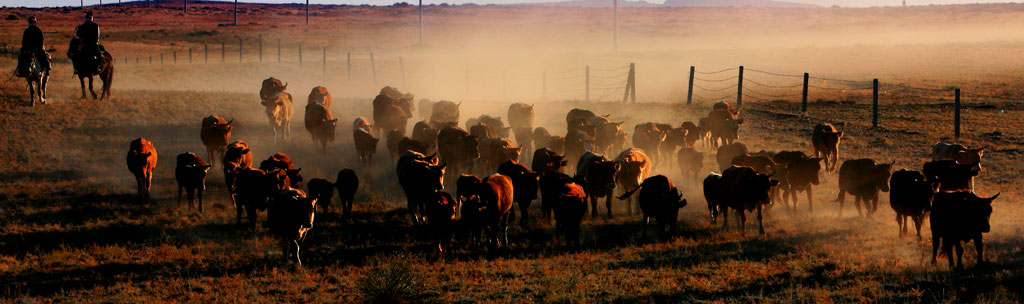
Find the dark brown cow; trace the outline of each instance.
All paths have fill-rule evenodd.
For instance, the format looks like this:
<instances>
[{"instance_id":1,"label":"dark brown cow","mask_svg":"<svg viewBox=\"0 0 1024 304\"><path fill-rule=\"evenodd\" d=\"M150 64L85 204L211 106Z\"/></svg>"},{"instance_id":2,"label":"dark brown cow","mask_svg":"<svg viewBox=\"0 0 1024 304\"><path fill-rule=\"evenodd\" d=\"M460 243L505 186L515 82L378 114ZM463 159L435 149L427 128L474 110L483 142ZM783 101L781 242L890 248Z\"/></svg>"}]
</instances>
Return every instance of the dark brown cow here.
<instances>
[{"instance_id":1,"label":"dark brown cow","mask_svg":"<svg viewBox=\"0 0 1024 304\"><path fill-rule=\"evenodd\" d=\"M527 128L532 129L534 121L534 106L521 103L514 103L509 106L508 113L509 126L513 128Z\"/></svg>"},{"instance_id":2,"label":"dark brown cow","mask_svg":"<svg viewBox=\"0 0 1024 304\"><path fill-rule=\"evenodd\" d=\"M426 200L431 198L433 193L444 189L443 182L446 166L446 164L434 165L434 156L427 157L417 152L407 151L398 159L396 170L398 174L399 183L402 187L407 199L408 205L408 210L414 222L419 224L423 219Z\"/></svg>"},{"instance_id":3,"label":"dark brown cow","mask_svg":"<svg viewBox=\"0 0 1024 304\"><path fill-rule=\"evenodd\" d=\"M338 192L340 202L342 206L342 216L347 217L351 215L354 198L359 186L359 178L353 170L348 168L340 170L334 183Z\"/></svg>"},{"instance_id":4,"label":"dark brown cow","mask_svg":"<svg viewBox=\"0 0 1024 304\"><path fill-rule=\"evenodd\" d=\"M792 210L796 210L797 198L797 194L801 191L805 191L807 195L808 207L808 212L813 212L813 195L812 186L820 184L819 173L821 169L821 162L824 158L810 158L804 157L790 160L785 166L784 172L778 172L785 175L782 179L789 185L784 189L782 196L788 205L792 199Z\"/></svg>"},{"instance_id":5,"label":"dark brown cow","mask_svg":"<svg viewBox=\"0 0 1024 304\"><path fill-rule=\"evenodd\" d=\"M150 190L152 183L152 178L157 162L158 155L156 150L151 141L141 137L131 141L126 158L127 166L130 172L135 176L137 183L137 192L140 197L149 199L150 195Z\"/></svg>"},{"instance_id":6,"label":"dark brown cow","mask_svg":"<svg viewBox=\"0 0 1024 304\"><path fill-rule=\"evenodd\" d=\"M199 155L191 152L178 154L176 161L175 178L178 184L178 205L181 206L181 198L183 190L187 192L190 210L193 206L195 196L198 196L198 209L200 213L204 212L203 204L202 193L205 188L205 180L211 165L205 163Z\"/></svg>"},{"instance_id":7,"label":"dark brown cow","mask_svg":"<svg viewBox=\"0 0 1024 304\"><path fill-rule=\"evenodd\" d=\"M834 172L839 156L838 147L845 132L838 131L832 124L825 123L823 124L819 124L814 127L812 135L812 143L814 147L814 156L825 158L826 169L830 172Z\"/></svg>"},{"instance_id":8,"label":"dark brown cow","mask_svg":"<svg viewBox=\"0 0 1024 304\"><path fill-rule=\"evenodd\" d=\"M353 134L354 143L358 158L364 166L368 166L372 164L374 155L375 155L377 146L379 142L379 138L374 138L369 131L362 129L356 129Z\"/></svg>"},{"instance_id":9,"label":"dark brown cow","mask_svg":"<svg viewBox=\"0 0 1024 304\"><path fill-rule=\"evenodd\" d=\"M302 265L300 254L301 249L300 245L312 227L314 222L317 199L309 197L299 189L288 189L272 194L268 202L267 221L270 233L278 237L284 258L286 262L293 251L298 266ZM292 249L294 244L294 252Z\"/></svg>"},{"instance_id":10,"label":"dark brown cow","mask_svg":"<svg viewBox=\"0 0 1024 304\"><path fill-rule=\"evenodd\" d=\"M577 128L583 126L595 127L610 122L607 118L610 115L599 116L595 115L592 111L575 108L567 112L566 121L569 129ZM589 133L594 132L591 130L583 130Z\"/></svg>"},{"instance_id":11,"label":"dark brown cow","mask_svg":"<svg viewBox=\"0 0 1024 304\"><path fill-rule=\"evenodd\" d=\"M543 174L546 172L561 172L563 167L567 165L568 161L565 160L564 156L558 154L551 149L541 148L535 151L532 160L531 169L539 174Z\"/></svg>"},{"instance_id":12,"label":"dark brown cow","mask_svg":"<svg viewBox=\"0 0 1024 304\"><path fill-rule=\"evenodd\" d=\"M685 131L684 146L693 147L696 142L702 138L702 132L700 128L692 122L688 121L681 124L680 128Z\"/></svg>"},{"instance_id":13,"label":"dark brown cow","mask_svg":"<svg viewBox=\"0 0 1024 304\"><path fill-rule=\"evenodd\" d=\"M938 191L956 191L965 190L972 191L973 179L980 174L980 167L976 164L963 164L953 160L939 160L927 162L923 165L923 173L929 181L938 184Z\"/></svg>"},{"instance_id":14,"label":"dark brown cow","mask_svg":"<svg viewBox=\"0 0 1024 304\"><path fill-rule=\"evenodd\" d=\"M719 215L726 207L722 193L723 187L722 175L711 173L703 180L702 187L710 214L712 225L716 224L716 221Z\"/></svg>"},{"instance_id":15,"label":"dark brown cow","mask_svg":"<svg viewBox=\"0 0 1024 304\"><path fill-rule=\"evenodd\" d=\"M778 165L786 165L797 159L805 159L809 158L804 152L798 151L781 151L776 153L772 156L772 160Z\"/></svg>"},{"instance_id":16,"label":"dark brown cow","mask_svg":"<svg viewBox=\"0 0 1024 304\"><path fill-rule=\"evenodd\" d=\"M525 165L509 160L497 167L497 173L509 177L513 184L514 192L514 200L519 206L521 216L520 219L520 225L526 227L529 222L529 209L534 199L537 199L538 185L538 173L530 171ZM510 212L510 219L514 220L514 212Z\"/></svg>"},{"instance_id":17,"label":"dark brown cow","mask_svg":"<svg viewBox=\"0 0 1024 304\"><path fill-rule=\"evenodd\" d=\"M699 179L704 160L704 157L702 153L697 151L694 147L688 146L680 149L677 153L677 160L682 176L693 176L693 180Z\"/></svg>"},{"instance_id":18,"label":"dark brown cow","mask_svg":"<svg viewBox=\"0 0 1024 304\"><path fill-rule=\"evenodd\" d=\"M644 228L641 237L645 239L648 224L653 217L657 222L661 232L665 232L667 226L669 233L674 232L677 222L679 209L687 205L687 201L682 196L676 187L669 178L663 175L657 175L646 179L640 184L638 188L632 190L619 197L621 200L627 198L639 189L640 194L638 196L640 209L643 214Z\"/></svg>"},{"instance_id":19,"label":"dark brown cow","mask_svg":"<svg viewBox=\"0 0 1024 304\"><path fill-rule=\"evenodd\" d=\"M908 231L907 216L913 220L916 227L918 240L921 239L920 231L923 220L931 206L933 196L935 192L934 183L928 182L922 172L910 170L902 169L892 173L890 180L890 206L896 213L896 220L898 227L898 231L901 237L905 236Z\"/></svg>"},{"instance_id":20,"label":"dark brown cow","mask_svg":"<svg viewBox=\"0 0 1024 304\"><path fill-rule=\"evenodd\" d=\"M573 182L569 176L561 173L554 172L550 172L541 177L540 182L541 191L543 198L545 209L549 208L553 210L555 215L555 235L563 235L563 241L570 246L579 246L580 224L587 211L587 198L586 193L583 187Z\"/></svg>"},{"instance_id":21,"label":"dark brown cow","mask_svg":"<svg viewBox=\"0 0 1024 304\"><path fill-rule=\"evenodd\" d=\"M661 158L658 160L669 167L673 166L674 158L671 156L675 155L677 149L686 145L686 139L687 131L682 128L674 128L666 125L663 130L659 125L659 129L666 135L659 148L658 154Z\"/></svg>"},{"instance_id":22,"label":"dark brown cow","mask_svg":"<svg viewBox=\"0 0 1024 304\"><path fill-rule=\"evenodd\" d=\"M884 164L876 164L874 160L870 159L855 159L844 161L839 170L839 192L836 200L840 203L839 215L841 218L842 210L845 200L845 193L849 193L855 196L855 205L860 216L864 215L859 204L863 200L869 216L877 209L878 195L878 191L889 192L889 186L888 181L891 174L891 168L894 163Z\"/></svg>"},{"instance_id":23,"label":"dark brown cow","mask_svg":"<svg viewBox=\"0 0 1024 304\"><path fill-rule=\"evenodd\" d=\"M736 157L748 153L747 147L741 143L733 143L731 144L727 144L722 146L717 149L716 160L719 165L720 170L724 172L724 171L732 166L732 160Z\"/></svg>"},{"instance_id":24,"label":"dark brown cow","mask_svg":"<svg viewBox=\"0 0 1024 304\"><path fill-rule=\"evenodd\" d=\"M424 201L424 206L426 219L430 226L438 251L443 254L450 249L452 236L456 220L456 216L459 204L449 193L442 191L437 191Z\"/></svg>"},{"instance_id":25,"label":"dark brown cow","mask_svg":"<svg viewBox=\"0 0 1024 304\"><path fill-rule=\"evenodd\" d=\"M720 145L731 144L734 140L738 139L738 133L740 125L743 124L743 119L739 118L739 111L734 109L726 103L721 102L716 104L712 111L710 112L705 121L707 128L710 132L710 141L712 150L717 149Z\"/></svg>"},{"instance_id":26,"label":"dark brown cow","mask_svg":"<svg viewBox=\"0 0 1024 304\"><path fill-rule=\"evenodd\" d=\"M333 117L328 108L322 105L313 103L306 106L305 111L305 129L309 132L313 142L321 147L322 152L326 153L326 148L329 143L335 141L335 132L338 119Z\"/></svg>"},{"instance_id":27,"label":"dark brown cow","mask_svg":"<svg viewBox=\"0 0 1024 304\"><path fill-rule=\"evenodd\" d=\"M517 143L526 151L533 151L534 141L533 133L533 129L528 127L518 127L513 130L515 137Z\"/></svg>"},{"instance_id":28,"label":"dark brown cow","mask_svg":"<svg viewBox=\"0 0 1024 304\"><path fill-rule=\"evenodd\" d=\"M380 92L373 101L373 112L374 124L377 128L378 136L381 136L392 130L401 130L403 137L407 126L408 119L412 117L412 105L413 95L406 93L404 94L392 87L386 85Z\"/></svg>"},{"instance_id":29,"label":"dark brown cow","mask_svg":"<svg viewBox=\"0 0 1024 304\"><path fill-rule=\"evenodd\" d=\"M592 151L594 146L594 138L589 133L576 129L570 129L565 137L564 145L565 155L567 159L576 159L582 156L586 152Z\"/></svg>"},{"instance_id":30,"label":"dark brown cow","mask_svg":"<svg viewBox=\"0 0 1024 304\"><path fill-rule=\"evenodd\" d=\"M462 103L456 104L450 101L443 100L434 104L433 107L432 113L429 120L433 122L443 123L450 122L458 123L460 115L459 107L460 107Z\"/></svg>"},{"instance_id":31,"label":"dark brown cow","mask_svg":"<svg viewBox=\"0 0 1024 304\"><path fill-rule=\"evenodd\" d=\"M993 211L992 204L999 194L986 198L979 197L973 193L966 191L957 191L953 192L939 192L934 195L930 220L932 235L932 264L936 263L937 252L940 242L948 259L950 268L963 269L963 248L961 242L973 241L978 255L977 264L981 265L985 263L984 253L983 234L990 232L990 223L989 219ZM953 259L953 250L955 246L957 255L955 265Z\"/></svg>"},{"instance_id":32,"label":"dark brown cow","mask_svg":"<svg viewBox=\"0 0 1024 304\"><path fill-rule=\"evenodd\" d=\"M733 166L723 172L722 177L722 187L720 194L724 205L721 209L723 220L723 229L727 228L728 218L728 208L736 209L741 234L745 234L746 211L756 210L759 227L759 234L764 235L762 208L770 203L770 189L778 184L778 180L772 180L770 175L755 172L752 168Z\"/></svg>"},{"instance_id":33,"label":"dark brown cow","mask_svg":"<svg viewBox=\"0 0 1024 304\"><path fill-rule=\"evenodd\" d=\"M980 163L985 148L967 148L966 146L959 144L938 143L933 146L932 156L932 160L954 160L961 163L970 164Z\"/></svg>"},{"instance_id":34,"label":"dark brown cow","mask_svg":"<svg viewBox=\"0 0 1024 304\"><path fill-rule=\"evenodd\" d=\"M629 137L621 127L624 122L610 122L597 126L594 142L594 148L597 153L612 153L625 149L625 142L624 138Z\"/></svg>"},{"instance_id":35,"label":"dark brown cow","mask_svg":"<svg viewBox=\"0 0 1024 304\"><path fill-rule=\"evenodd\" d=\"M494 117L487 115L482 115L478 118L480 124L486 125L492 128L495 133L502 138L509 138L509 136L511 129L510 127L506 127L502 121L500 116Z\"/></svg>"},{"instance_id":36,"label":"dark brown cow","mask_svg":"<svg viewBox=\"0 0 1024 304\"><path fill-rule=\"evenodd\" d=\"M261 100L265 102L283 92L287 89L287 85L280 80L272 77L262 80L261 86L260 95Z\"/></svg>"},{"instance_id":37,"label":"dark brown cow","mask_svg":"<svg viewBox=\"0 0 1024 304\"><path fill-rule=\"evenodd\" d=\"M508 243L508 235L507 230L512 206L514 199L514 188L510 178L500 174L493 174L478 182L474 180L475 176L470 177L465 175L466 179L460 178L458 184L458 194L462 203L462 217L467 223L471 235L478 235L481 228L486 230L489 246L500 246L502 239L507 247ZM503 234L500 239L498 233Z\"/></svg>"},{"instance_id":38,"label":"dark brown cow","mask_svg":"<svg viewBox=\"0 0 1024 304\"><path fill-rule=\"evenodd\" d=\"M460 174L463 167L480 157L478 146L479 145L478 138L457 127L445 127L439 132L438 139L438 153L441 159L445 161L450 167L448 171L452 174Z\"/></svg>"},{"instance_id":39,"label":"dark brown cow","mask_svg":"<svg viewBox=\"0 0 1024 304\"><path fill-rule=\"evenodd\" d=\"M266 210L268 200L272 194L290 188L286 185L290 183L286 171L274 168L270 173L260 169L250 168L246 168L240 170L235 179L234 194L237 220L237 225L242 225L242 214L244 210L247 215L250 229L255 229L258 215L258 211Z\"/></svg>"},{"instance_id":40,"label":"dark brown cow","mask_svg":"<svg viewBox=\"0 0 1024 304\"><path fill-rule=\"evenodd\" d=\"M423 154L428 154L429 147L425 144L419 141L409 137L403 137L398 144L398 152L403 153L406 151L412 151L417 152Z\"/></svg>"},{"instance_id":41,"label":"dark brown cow","mask_svg":"<svg viewBox=\"0 0 1024 304\"><path fill-rule=\"evenodd\" d=\"M309 197L317 200L318 206L324 214L328 213L330 205L332 202L335 188L334 184L327 180L322 178L312 178L307 184L307 192Z\"/></svg>"},{"instance_id":42,"label":"dark brown cow","mask_svg":"<svg viewBox=\"0 0 1024 304\"><path fill-rule=\"evenodd\" d=\"M708 124L708 117L701 117L698 121L699 134L701 137L701 141L703 146L710 149L711 152L718 147L712 147L711 140L710 131L710 127Z\"/></svg>"},{"instance_id":43,"label":"dark brown cow","mask_svg":"<svg viewBox=\"0 0 1024 304\"><path fill-rule=\"evenodd\" d=\"M634 147L641 149L648 153L654 159L659 159L658 153L659 153L661 144L666 139L666 134L659 129L656 123L648 122L635 125L634 132L632 138L632 143Z\"/></svg>"},{"instance_id":44,"label":"dark brown cow","mask_svg":"<svg viewBox=\"0 0 1024 304\"><path fill-rule=\"evenodd\" d=\"M433 114L433 109L436 102L429 99L421 99L418 104L419 112L419 118L425 121L430 121Z\"/></svg>"},{"instance_id":45,"label":"dark brown cow","mask_svg":"<svg viewBox=\"0 0 1024 304\"><path fill-rule=\"evenodd\" d=\"M601 155L588 151L582 155L577 163L577 170L573 180L583 187L591 201L591 209L593 217L597 217L598 213L597 208L597 201L599 198L606 197L606 206L609 218L612 218L612 199L615 188L615 176L619 169L619 164Z\"/></svg>"},{"instance_id":46,"label":"dark brown cow","mask_svg":"<svg viewBox=\"0 0 1024 304\"><path fill-rule=\"evenodd\" d=\"M743 153L745 154L738 155L733 158L731 164L737 166L744 166L753 168L756 172L769 174L774 173L776 164L771 157L764 155L753 155L749 153ZM719 153L721 153L720 149Z\"/></svg>"},{"instance_id":47,"label":"dark brown cow","mask_svg":"<svg viewBox=\"0 0 1024 304\"><path fill-rule=\"evenodd\" d=\"M216 159L223 159L227 145L230 140L232 127L231 124L234 121L225 121L222 117L210 115L202 120L201 133L201 137L202 143L206 146L211 165L213 165Z\"/></svg>"},{"instance_id":48,"label":"dark brown cow","mask_svg":"<svg viewBox=\"0 0 1024 304\"><path fill-rule=\"evenodd\" d=\"M318 104L323 106L328 109L331 107L332 101L331 95L328 91L326 87L318 86L313 88L308 96L307 105L314 104Z\"/></svg>"},{"instance_id":49,"label":"dark brown cow","mask_svg":"<svg viewBox=\"0 0 1024 304\"><path fill-rule=\"evenodd\" d=\"M260 164L259 168L269 173L271 170L276 169L284 170L290 181L290 187L294 188L298 188L303 180L301 173L301 168L295 168L294 164L289 156L279 152L274 154Z\"/></svg>"},{"instance_id":50,"label":"dark brown cow","mask_svg":"<svg viewBox=\"0 0 1024 304\"><path fill-rule=\"evenodd\" d=\"M498 134L494 130L494 128L489 125L478 122L472 124L468 123L466 124L470 134L476 136L482 142L486 140L495 138L499 138Z\"/></svg>"},{"instance_id":51,"label":"dark brown cow","mask_svg":"<svg viewBox=\"0 0 1024 304\"><path fill-rule=\"evenodd\" d=\"M640 186L641 183L651 175L652 163L644 151L636 148L631 148L623 151L615 157L615 162L620 166L615 176L615 181L623 193L630 192ZM633 214L637 205L635 200L627 198L626 203L629 214Z\"/></svg>"},{"instance_id":52,"label":"dark brown cow","mask_svg":"<svg viewBox=\"0 0 1024 304\"><path fill-rule=\"evenodd\" d=\"M505 139L495 138L481 143L480 157L484 164L483 169L487 172L494 172L503 162L510 161L518 162L522 151L522 147L513 147L511 142Z\"/></svg>"},{"instance_id":53,"label":"dark brown cow","mask_svg":"<svg viewBox=\"0 0 1024 304\"><path fill-rule=\"evenodd\" d=\"M250 168L253 163L253 157L248 144L243 141L235 141L227 146L226 151L222 160L224 177L226 186L229 190L229 196L231 196L234 205L234 180L236 175L242 170Z\"/></svg>"},{"instance_id":54,"label":"dark brown cow","mask_svg":"<svg viewBox=\"0 0 1024 304\"><path fill-rule=\"evenodd\" d=\"M539 149L542 148L547 148L557 153L561 154L565 152L565 142L564 137L558 136L552 136L544 127L539 127L534 130L533 136L534 144L535 148Z\"/></svg>"},{"instance_id":55,"label":"dark brown cow","mask_svg":"<svg viewBox=\"0 0 1024 304\"><path fill-rule=\"evenodd\" d=\"M420 121L413 126L412 139L418 141L424 145L427 149L424 153L431 153L436 150L437 142L437 137L440 130L440 127L434 124L429 123L425 121Z\"/></svg>"},{"instance_id":56,"label":"dark brown cow","mask_svg":"<svg viewBox=\"0 0 1024 304\"><path fill-rule=\"evenodd\" d=\"M353 122L353 129L352 127L353 132L354 132L360 129L364 130L369 133L373 134L373 127L369 120L367 118L363 117L357 117Z\"/></svg>"}]
</instances>

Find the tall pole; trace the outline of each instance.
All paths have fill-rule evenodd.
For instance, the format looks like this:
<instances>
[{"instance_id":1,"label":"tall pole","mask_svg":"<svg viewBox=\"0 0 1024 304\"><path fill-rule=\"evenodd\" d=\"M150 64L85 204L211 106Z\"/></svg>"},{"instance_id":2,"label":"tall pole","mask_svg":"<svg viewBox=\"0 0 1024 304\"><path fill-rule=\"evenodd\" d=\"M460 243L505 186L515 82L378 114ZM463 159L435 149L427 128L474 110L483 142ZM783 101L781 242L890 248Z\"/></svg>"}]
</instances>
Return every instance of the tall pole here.
<instances>
[{"instance_id":1,"label":"tall pole","mask_svg":"<svg viewBox=\"0 0 1024 304\"><path fill-rule=\"evenodd\" d=\"M614 13L613 22L613 50L617 51L618 39L618 0L613 0L613 15Z\"/></svg>"},{"instance_id":2,"label":"tall pole","mask_svg":"<svg viewBox=\"0 0 1024 304\"><path fill-rule=\"evenodd\" d=\"M188 6L187 3L188 3L187 0L184 0L183 3L183 11L186 15L187 13ZM120 1L119 2L120 4Z\"/></svg>"},{"instance_id":3,"label":"tall pole","mask_svg":"<svg viewBox=\"0 0 1024 304\"><path fill-rule=\"evenodd\" d=\"M235 25L239 24L237 22L237 9L238 1L236 0L234 1L233 14L233 24Z\"/></svg>"},{"instance_id":4,"label":"tall pole","mask_svg":"<svg viewBox=\"0 0 1024 304\"><path fill-rule=\"evenodd\" d=\"M735 106L739 107L742 106L742 92L743 78L744 68L743 66L739 66L738 71L738 81L737 88L736 101L737 105Z\"/></svg>"},{"instance_id":5,"label":"tall pole","mask_svg":"<svg viewBox=\"0 0 1024 304\"><path fill-rule=\"evenodd\" d=\"M636 103L636 94L635 65L636 64L631 62L630 65L630 73L629 78L630 82L629 87L630 87L631 103Z\"/></svg>"},{"instance_id":6,"label":"tall pole","mask_svg":"<svg viewBox=\"0 0 1024 304\"><path fill-rule=\"evenodd\" d=\"M302 49L302 44L299 44L298 47L298 58L300 69L303 65L302 58L302 53L303 47Z\"/></svg>"},{"instance_id":7,"label":"tall pole","mask_svg":"<svg viewBox=\"0 0 1024 304\"><path fill-rule=\"evenodd\" d=\"M695 66L691 66L690 69L688 87L687 100L686 104L688 105L692 104L692 95L695 70Z\"/></svg>"},{"instance_id":8,"label":"tall pole","mask_svg":"<svg viewBox=\"0 0 1024 304\"><path fill-rule=\"evenodd\" d=\"M371 67L372 73L372 79L375 86L377 85L377 77L375 67L375 62L373 52L370 52Z\"/></svg>"},{"instance_id":9,"label":"tall pole","mask_svg":"<svg viewBox=\"0 0 1024 304\"><path fill-rule=\"evenodd\" d=\"M805 72L803 78L802 102L801 105L801 113L806 116L807 110L808 97L809 77L809 73Z\"/></svg>"},{"instance_id":10,"label":"tall pole","mask_svg":"<svg viewBox=\"0 0 1024 304\"><path fill-rule=\"evenodd\" d=\"M955 119L954 118L955 138L958 140L960 136L960 129L961 99L961 92L959 88L955 88L955 109L954 113Z\"/></svg>"},{"instance_id":11,"label":"tall pole","mask_svg":"<svg viewBox=\"0 0 1024 304\"><path fill-rule=\"evenodd\" d=\"M419 0L419 45L422 46L423 44L423 6L422 0Z\"/></svg>"},{"instance_id":12,"label":"tall pole","mask_svg":"<svg viewBox=\"0 0 1024 304\"><path fill-rule=\"evenodd\" d=\"M585 101L588 102L590 101L590 67L591 66L587 65L585 71Z\"/></svg>"},{"instance_id":13,"label":"tall pole","mask_svg":"<svg viewBox=\"0 0 1024 304\"><path fill-rule=\"evenodd\" d=\"M306 0L305 15L305 19L307 26L309 23L309 0Z\"/></svg>"},{"instance_id":14,"label":"tall pole","mask_svg":"<svg viewBox=\"0 0 1024 304\"><path fill-rule=\"evenodd\" d=\"M873 104L872 109L872 124L873 128L878 128L878 89L879 85L877 77L876 79L873 79L873 91L872 98Z\"/></svg>"}]
</instances>

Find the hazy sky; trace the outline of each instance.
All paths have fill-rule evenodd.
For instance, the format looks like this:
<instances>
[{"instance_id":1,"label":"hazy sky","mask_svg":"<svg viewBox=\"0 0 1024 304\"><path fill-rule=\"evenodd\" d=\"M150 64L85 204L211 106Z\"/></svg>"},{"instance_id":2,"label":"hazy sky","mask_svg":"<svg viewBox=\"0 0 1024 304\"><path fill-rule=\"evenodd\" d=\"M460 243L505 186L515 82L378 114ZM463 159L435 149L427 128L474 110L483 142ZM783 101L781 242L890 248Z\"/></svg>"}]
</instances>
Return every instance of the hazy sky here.
<instances>
[{"instance_id":1,"label":"hazy sky","mask_svg":"<svg viewBox=\"0 0 1024 304\"><path fill-rule=\"evenodd\" d=\"M825 6L837 5L849 7L900 5L900 0L778 0L781 1L807 3ZM82 0L0 0L0 5L7 6L31 6L35 7L46 6L78 6ZM448 2L453 4L460 3L498 4L540 2L552 2L561 0L424 0L424 4ZM403 1L415 4L416 0L311 0L310 3L319 4L359 4L388 5ZM1005 3L1014 1L998 0L907 0L909 5L950 4L985 3ZM298 0L241 0L245 2L274 3L290 3L305 2ZM83 0L86 5L98 4L101 0ZM647 2L661 3L665 0L647 0ZM118 0L103 0L104 3L114 3Z\"/></svg>"}]
</instances>

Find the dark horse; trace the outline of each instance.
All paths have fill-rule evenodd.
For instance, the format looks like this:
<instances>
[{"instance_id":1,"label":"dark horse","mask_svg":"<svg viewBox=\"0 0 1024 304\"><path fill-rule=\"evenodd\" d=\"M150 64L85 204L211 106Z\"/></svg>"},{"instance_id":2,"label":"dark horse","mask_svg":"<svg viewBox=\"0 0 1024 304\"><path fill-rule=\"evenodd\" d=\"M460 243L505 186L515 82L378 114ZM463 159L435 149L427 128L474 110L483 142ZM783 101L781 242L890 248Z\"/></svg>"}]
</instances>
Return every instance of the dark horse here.
<instances>
[{"instance_id":1,"label":"dark horse","mask_svg":"<svg viewBox=\"0 0 1024 304\"><path fill-rule=\"evenodd\" d=\"M30 106L35 105L35 95L38 94L41 105L46 103L46 86L49 75L43 70L42 66L36 57L30 52L25 53L24 50L19 59L19 63L18 68L24 70L19 70L19 75L26 75L23 77L27 80L28 88L30 95Z\"/></svg>"},{"instance_id":2,"label":"dark horse","mask_svg":"<svg viewBox=\"0 0 1024 304\"><path fill-rule=\"evenodd\" d=\"M113 58L107 51L99 51L100 55L98 59L92 56L87 52L83 51L80 38L75 37L71 40L68 50L68 56L72 59L73 65L80 80L82 91L81 99L86 99L85 78L89 78L89 90L94 100L97 96L93 89L93 77L98 75L103 82L101 94L99 97L101 100L110 96L110 90L114 73Z\"/></svg>"}]
</instances>

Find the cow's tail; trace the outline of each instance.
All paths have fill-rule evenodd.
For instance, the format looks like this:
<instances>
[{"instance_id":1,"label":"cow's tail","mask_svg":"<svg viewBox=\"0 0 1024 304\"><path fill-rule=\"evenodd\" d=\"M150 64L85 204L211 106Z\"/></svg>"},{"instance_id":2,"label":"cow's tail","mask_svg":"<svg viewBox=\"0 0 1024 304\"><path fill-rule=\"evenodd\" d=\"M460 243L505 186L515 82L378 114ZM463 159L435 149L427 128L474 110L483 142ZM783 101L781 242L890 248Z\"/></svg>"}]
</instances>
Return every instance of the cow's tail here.
<instances>
[{"instance_id":1,"label":"cow's tail","mask_svg":"<svg viewBox=\"0 0 1024 304\"><path fill-rule=\"evenodd\" d=\"M624 200L628 198L634 194L637 191L643 187L643 184L640 185L632 190L629 191L618 197L619 200Z\"/></svg>"}]
</instances>

